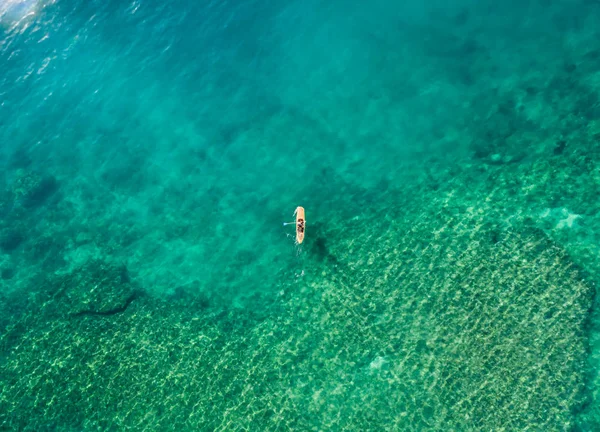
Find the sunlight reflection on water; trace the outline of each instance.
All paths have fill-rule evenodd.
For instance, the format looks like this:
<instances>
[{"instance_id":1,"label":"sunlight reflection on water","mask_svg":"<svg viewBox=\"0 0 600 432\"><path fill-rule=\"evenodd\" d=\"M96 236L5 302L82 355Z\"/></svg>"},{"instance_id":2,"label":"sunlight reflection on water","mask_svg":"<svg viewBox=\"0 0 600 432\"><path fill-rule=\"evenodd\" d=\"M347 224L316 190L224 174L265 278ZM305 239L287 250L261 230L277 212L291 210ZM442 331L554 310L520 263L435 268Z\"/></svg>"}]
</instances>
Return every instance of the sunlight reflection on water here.
<instances>
[{"instance_id":1,"label":"sunlight reflection on water","mask_svg":"<svg viewBox=\"0 0 600 432\"><path fill-rule=\"evenodd\" d=\"M0 25L11 28L18 26L31 17L35 16L44 5L41 0L2 0L0 3Z\"/></svg>"}]
</instances>

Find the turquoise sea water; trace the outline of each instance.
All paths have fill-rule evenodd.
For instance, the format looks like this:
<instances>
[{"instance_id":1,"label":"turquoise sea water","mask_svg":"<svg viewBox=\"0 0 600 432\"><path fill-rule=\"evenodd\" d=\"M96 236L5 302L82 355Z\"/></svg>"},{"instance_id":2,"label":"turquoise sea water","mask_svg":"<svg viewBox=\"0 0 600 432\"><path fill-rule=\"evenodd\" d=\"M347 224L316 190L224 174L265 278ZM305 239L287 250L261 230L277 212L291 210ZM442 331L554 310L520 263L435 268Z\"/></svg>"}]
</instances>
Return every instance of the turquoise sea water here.
<instances>
[{"instance_id":1,"label":"turquoise sea water","mask_svg":"<svg viewBox=\"0 0 600 432\"><path fill-rule=\"evenodd\" d=\"M600 429L600 325L595 298L600 266L600 3L591 0L372 2L158 1L0 0L0 430L55 431L128 430L314 431L487 430L593 431ZM299 204L306 208L306 240L294 245L293 211Z\"/></svg>"}]
</instances>

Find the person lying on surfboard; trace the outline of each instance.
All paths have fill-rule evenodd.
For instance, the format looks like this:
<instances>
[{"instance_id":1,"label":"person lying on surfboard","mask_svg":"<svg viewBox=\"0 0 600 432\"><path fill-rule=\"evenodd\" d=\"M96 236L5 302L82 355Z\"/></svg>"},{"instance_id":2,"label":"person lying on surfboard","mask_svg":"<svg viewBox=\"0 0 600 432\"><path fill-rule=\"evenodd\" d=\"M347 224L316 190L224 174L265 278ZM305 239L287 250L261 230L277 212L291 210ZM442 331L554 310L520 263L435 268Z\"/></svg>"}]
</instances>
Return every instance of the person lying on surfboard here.
<instances>
[{"instance_id":1,"label":"person lying on surfboard","mask_svg":"<svg viewBox=\"0 0 600 432\"><path fill-rule=\"evenodd\" d=\"M300 244L304 241L305 227L305 211L303 207L299 206L295 210L294 214L296 217L296 221L294 222L283 223L283 225L296 224L296 244Z\"/></svg>"}]
</instances>

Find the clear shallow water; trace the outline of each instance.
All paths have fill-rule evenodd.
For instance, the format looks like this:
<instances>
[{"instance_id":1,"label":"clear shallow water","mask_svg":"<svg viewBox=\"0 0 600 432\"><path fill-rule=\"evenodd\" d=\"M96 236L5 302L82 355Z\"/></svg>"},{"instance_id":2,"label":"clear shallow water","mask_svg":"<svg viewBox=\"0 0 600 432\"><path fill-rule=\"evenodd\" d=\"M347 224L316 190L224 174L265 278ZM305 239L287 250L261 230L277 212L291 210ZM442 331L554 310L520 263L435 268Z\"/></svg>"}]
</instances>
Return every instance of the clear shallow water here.
<instances>
[{"instance_id":1,"label":"clear shallow water","mask_svg":"<svg viewBox=\"0 0 600 432\"><path fill-rule=\"evenodd\" d=\"M593 2L532 2L516 5L468 2L393 5L384 1L350 4L316 2L65 2L4 2L0 8L0 146L2 169L2 335L0 421L3 427L30 430L154 429L256 430L393 429L468 430L495 429L594 430L597 420L594 300L598 250L599 137L597 4ZM299 204L307 209L307 239L299 249L282 224Z\"/></svg>"}]
</instances>

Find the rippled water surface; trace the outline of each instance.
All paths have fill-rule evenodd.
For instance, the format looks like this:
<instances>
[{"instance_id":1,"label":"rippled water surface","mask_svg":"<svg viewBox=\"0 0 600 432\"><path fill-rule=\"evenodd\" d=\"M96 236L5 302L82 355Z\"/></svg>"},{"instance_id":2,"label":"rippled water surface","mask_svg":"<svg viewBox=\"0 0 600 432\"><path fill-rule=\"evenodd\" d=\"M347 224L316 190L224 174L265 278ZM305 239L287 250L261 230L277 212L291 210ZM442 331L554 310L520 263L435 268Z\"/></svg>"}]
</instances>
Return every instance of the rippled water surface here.
<instances>
[{"instance_id":1,"label":"rippled water surface","mask_svg":"<svg viewBox=\"0 0 600 432\"><path fill-rule=\"evenodd\" d=\"M0 429L36 431L147 430L357 430L495 430L592 431L600 429L598 325L595 294L600 275L600 3L586 0L503 2L461 0L420 2L220 1L0 0ZM306 209L306 240L294 245L293 211L299 204Z\"/></svg>"}]
</instances>

